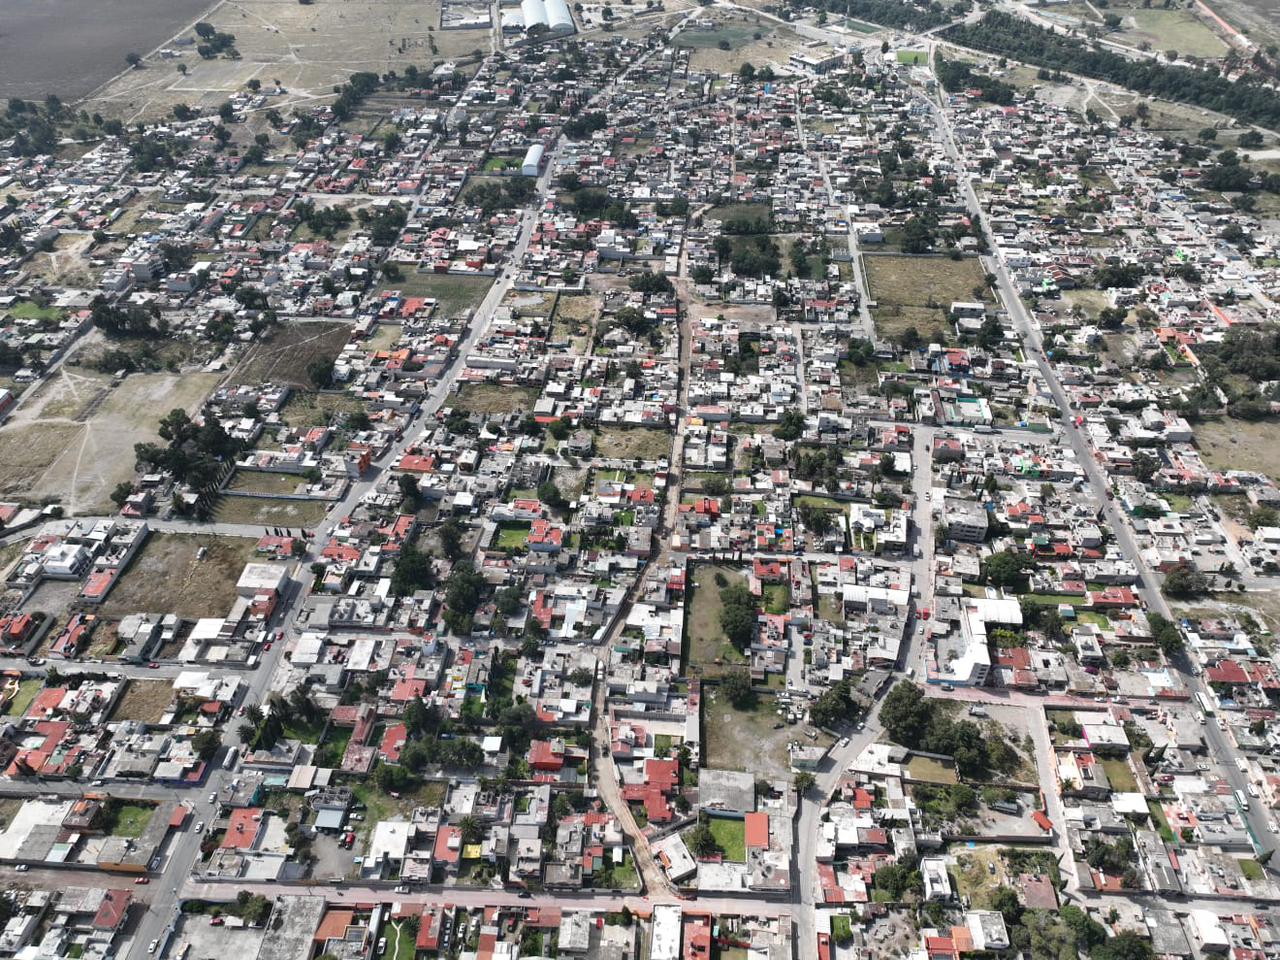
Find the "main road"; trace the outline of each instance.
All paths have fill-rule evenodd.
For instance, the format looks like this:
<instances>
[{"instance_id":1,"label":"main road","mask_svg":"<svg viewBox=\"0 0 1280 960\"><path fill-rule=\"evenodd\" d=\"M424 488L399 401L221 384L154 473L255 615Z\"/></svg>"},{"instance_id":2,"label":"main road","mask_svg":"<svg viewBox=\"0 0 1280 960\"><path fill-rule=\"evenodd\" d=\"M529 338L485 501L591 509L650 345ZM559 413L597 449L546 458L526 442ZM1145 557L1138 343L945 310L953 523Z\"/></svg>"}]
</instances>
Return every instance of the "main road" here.
<instances>
[{"instance_id":1,"label":"main road","mask_svg":"<svg viewBox=\"0 0 1280 960\"><path fill-rule=\"evenodd\" d=\"M991 253L983 262L996 278L998 291L1026 353L1049 390L1059 411L1060 429L1086 476L1089 487L1125 557L1134 565L1139 577L1136 591L1150 610L1176 622L1177 618L1162 593L1159 580L1148 567L1125 516L1116 505L1109 482L1075 416L1069 398L1046 355L1041 334L1022 303L1001 250L985 215L980 222ZM944 137L944 145L956 169L962 193L971 214L983 214L967 164L962 159L945 105L930 99L924 101L933 112ZM1234 762L1240 755L1223 730L1213 723L1204 726L1207 749L1218 761L1232 790L1246 791L1247 779ZM1277 849L1277 839L1268 831L1266 818L1256 803L1241 811L1259 854ZM1191 693L1211 693L1201 679L1194 674L1185 652L1172 660L1171 665L1181 676L1182 682ZM1268 863L1267 869L1275 874L1277 867Z\"/></svg>"}]
</instances>

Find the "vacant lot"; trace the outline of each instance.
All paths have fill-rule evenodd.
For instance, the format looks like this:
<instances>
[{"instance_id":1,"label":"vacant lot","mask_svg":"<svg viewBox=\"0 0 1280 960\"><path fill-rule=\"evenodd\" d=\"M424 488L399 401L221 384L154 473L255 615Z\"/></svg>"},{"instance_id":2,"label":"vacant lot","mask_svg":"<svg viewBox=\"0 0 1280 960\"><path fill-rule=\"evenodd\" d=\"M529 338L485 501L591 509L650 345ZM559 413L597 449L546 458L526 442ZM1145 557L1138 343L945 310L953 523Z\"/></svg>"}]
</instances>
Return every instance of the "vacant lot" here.
<instances>
[{"instance_id":1,"label":"vacant lot","mask_svg":"<svg viewBox=\"0 0 1280 960\"><path fill-rule=\"evenodd\" d=\"M1120 43L1136 45L1146 42L1155 50L1175 50L1185 56L1216 58L1223 56L1227 50L1227 45L1189 10L1142 9L1116 10L1122 17L1122 30L1108 37Z\"/></svg>"},{"instance_id":2,"label":"vacant lot","mask_svg":"<svg viewBox=\"0 0 1280 960\"><path fill-rule=\"evenodd\" d=\"M91 514L113 510L109 495L119 483L135 478L134 444L158 441L158 420L176 406L192 412L198 409L217 380L213 375L168 373L134 374L113 387L108 377L62 366L0 430L0 496L31 502L61 502L68 513Z\"/></svg>"},{"instance_id":3,"label":"vacant lot","mask_svg":"<svg viewBox=\"0 0 1280 960\"><path fill-rule=\"evenodd\" d=\"M708 767L750 772L758 778L787 778L790 770L788 743L798 737L801 727L782 724L775 712L773 698L761 696L753 709L745 711L735 709L715 691L704 691L704 742L703 764Z\"/></svg>"},{"instance_id":4,"label":"vacant lot","mask_svg":"<svg viewBox=\"0 0 1280 960\"><path fill-rule=\"evenodd\" d=\"M313 364L333 362L347 342L350 332L349 324L335 321L285 323L266 340L254 344L235 367L229 379L232 384L271 382L302 388L315 387L314 382L308 371Z\"/></svg>"},{"instance_id":5,"label":"vacant lot","mask_svg":"<svg viewBox=\"0 0 1280 960\"><path fill-rule=\"evenodd\" d=\"M226 488L233 491L267 494L293 494L304 481L298 475L248 470L236 470Z\"/></svg>"},{"instance_id":6,"label":"vacant lot","mask_svg":"<svg viewBox=\"0 0 1280 960\"><path fill-rule=\"evenodd\" d=\"M956 300L971 301L975 299L975 288L982 288L983 299L990 300L990 293L983 288L984 270L976 259L951 260L947 258L886 255L866 255L864 259L871 298L878 303L873 312L878 335L883 338L894 337L912 326L928 338L933 330L944 328L946 324L945 310Z\"/></svg>"},{"instance_id":7,"label":"vacant lot","mask_svg":"<svg viewBox=\"0 0 1280 960\"><path fill-rule=\"evenodd\" d=\"M1194 430L1195 442L1208 466L1219 470L1234 469L1258 471L1275 478L1280 477L1280 425L1264 421L1255 422L1226 418L1198 423Z\"/></svg>"},{"instance_id":8,"label":"vacant lot","mask_svg":"<svg viewBox=\"0 0 1280 960\"><path fill-rule=\"evenodd\" d=\"M1124 792L1137 792L1138 786L1133 772L1124 758L1108 758L1101 761L1113 791Z\"/></svg>"},{"instance_id":9,"label":"vacant lot","mask_svg":"<svg viewBox=\"0 0 1280 960\"><path fill-rule=\"evenodd\" d=\"M721 586L717 584L717 573L723 578L726 587L737 584L746 585L746 578L732 567L699 565L695 569L689 601L686 627L687 649L686 668L687 672L703 676L717 676L730 667L745 663L745 658L725 637L720 625L720 613L723 606L720 599Z\"/></svg>"},{"instance_id":10,"label":"vacant lot","mask_svg":"<svg viewBox=\"0 0 1280 960\"><path fill-rule=\"evenodd\" d=\"M259 497L221 497L218 502L213 515L214 522L233 524L266 525L291 527L316 525L323 519L329 508L329 503L316 500L299 500Z\"/></svg>"},{"instance_id":11,"label":"vacant lot","mask_svg":"<svg viewBox=\"0 0 1280 960\"><path fill-rule=\"evenodd\" d=\"M394 282L384 283L380 289L399 290L404 296L433 298L438 301L435 313L449 318L464 315L478 306L493 284L493 278L489 277L407 273L403 278Z\"/></svg>"},{"instance_id":12,"label":"vacant lot","mask_svg":"<svg viewBox=\"0 0 1280 960\"><path fill-rule=\"evenodd\" d=\"M173 688L171 682L158 680L154 681L130 680L111 717L114 722L128 720L149 723L158 723L173 698Z\"/></svg>"},{"instance_id":13,"label":"vacant lot","mask_svg":"<svg viewBox=\"0 0 1280 960\"><path fill-rule=\"evenodd\" d=\"M990 292L984 287L984 271L979 261L973 258L954 260L944 257L922 257L887 255L866 255L865 260L871 297L881 306L947 307L955 300L971 301L975 299L975 287L980 289L982 299L990 301Z\"/></svg>"},{"instance_id":14,"label":"vacant lot","mask_svg":"<svg viewBox=\"0 0 1280 960\"><path fill-rule=\"evenodd\" d=\"M970 898L975 909L990 909L993 895L1009 881L998 847L969 847L957 857L953 875L960 895Z\"/></svg>"},{"instance_id":15,"label":"vacant lot","mask_svg":"<svg viewBox=\"0 0 1280 960\"><path fill-rule=\"evenodd\" d=\"M245 564L252 556L257 541L246 538L218 537L209 535L159 534L152 535L111 593L103 611L110 616L122 616L135 612L174 613L187 618L223 616L229 611L235 596L235 585ZM203 547L204 554L196 559Z\"/></svg>"},{"instance_id":16,"label":"vacant lot","mask_svg":"<svg viewBox=\"0 0 1280 960\"><path fill-rule=\"evenodd\" d=\"M472 413L488 415L501 415L517 411L531 411L540 393L539 388L531 386L515 386L481 383L471 383L460 386L451 401L447 405Z\"/></svg>"},{"instance_id":17,"label":"vacant lot","mask_svg":"<svg viewBox=\"0 0 1280 960\"><path fill-rule=\"evenodd\" d=\"M364 405L358 398L346 393L340 393L309 391L295 391L281 412L281 416L285 423L294 428L301 429L317 426L333 426L341 423L345 416L363 409Z\"/></svg>"},{"instance_id":18,"label":"vacant lot","mask_svg":"<svg viewBox=\"0 0 1280 960\"><path fill-rule=\"evenodd\" d=\"M716 219L725 222L732 220L745 220L750 221L763 220L767 222L771 219L771 206L766 203L735 203L714 207L705 213L704 220Z\"/></svg>"},{"instance_id":19,"label":"vacant lot","mask_svg":"<svg viewBox=\"0 0 1280 960\"><path fill-rule=\"evenodd\" d=\"M598 457L627 460L635 459L654 460L670 455L672 444L672 434L664 430L640 427L631 428L611 427L602 427L596 433L595 450Z\"/></svg>"}]
</instances>

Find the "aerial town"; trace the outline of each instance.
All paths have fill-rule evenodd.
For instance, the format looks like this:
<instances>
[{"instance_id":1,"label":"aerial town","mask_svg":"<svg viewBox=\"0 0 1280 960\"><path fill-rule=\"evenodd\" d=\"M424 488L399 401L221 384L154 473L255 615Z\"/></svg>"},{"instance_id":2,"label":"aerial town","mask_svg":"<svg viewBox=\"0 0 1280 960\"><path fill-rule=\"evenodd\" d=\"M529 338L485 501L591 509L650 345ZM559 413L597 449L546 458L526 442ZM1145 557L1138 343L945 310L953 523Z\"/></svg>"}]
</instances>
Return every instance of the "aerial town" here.
<instances>
[{"instance_id":1,"label":"aerial town","mask_svg":"<svg viewBox=\"0 0 1280 960\"><path fill-rule=\"evenodd\" d=\"M0 957L21 960L723 960L1280 958L1280 139L1280 20L1258 0L777 1L179 0L123 0L134 20L53 24L18 0L0 57ZM44 61L83 48L82 74L57 87Z\"/></svg>"}]
</instances>

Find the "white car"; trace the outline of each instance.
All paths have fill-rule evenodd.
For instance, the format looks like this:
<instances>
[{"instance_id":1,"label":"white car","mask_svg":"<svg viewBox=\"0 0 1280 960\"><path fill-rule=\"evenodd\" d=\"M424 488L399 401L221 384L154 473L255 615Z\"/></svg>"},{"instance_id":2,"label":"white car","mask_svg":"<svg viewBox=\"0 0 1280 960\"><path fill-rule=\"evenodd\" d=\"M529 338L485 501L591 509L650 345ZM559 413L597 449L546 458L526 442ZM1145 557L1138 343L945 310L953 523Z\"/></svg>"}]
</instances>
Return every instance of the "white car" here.
<instances>
[{"instance_id":1,"label":"white car","mask_svg":"<svg viewBox=\"0 0 1280 960\"><path fill-rule=\"evenodd\" d=\"M1272 819L1268 821L1268 830L1274 834L1280 834L1280 824L1277 824L1276 820Z\"/></svg>"},{"instance_id":2,"label":"white car","mask_svg":"<svg viewBox=\"0 0 1280 960\"><path fill-rule=\"evenodd\" d=\"M199 834L202 833L205 827L205 821L199 821L195 826L195 833Z\"/></svg>"},{"instance_id":3,"label":"white car","mask_svg":"<svg viewBox=\"0 0 1280 960\"><path fill-rule=\"evenodd\" d=\"M26 872L30 869L28 864L18 864L15 868L15 872Z\"/></svg>"},{"instance_id":4,"label":"white car","mask_svg":"<svg viewBox=\"0 0 1280 960\"><path fill-rule=\"evenodd\" d=\"M148 950L148 954L154 954L158 946L158 939L154 939L149 943Z\"/></svg>"}]
</instances>

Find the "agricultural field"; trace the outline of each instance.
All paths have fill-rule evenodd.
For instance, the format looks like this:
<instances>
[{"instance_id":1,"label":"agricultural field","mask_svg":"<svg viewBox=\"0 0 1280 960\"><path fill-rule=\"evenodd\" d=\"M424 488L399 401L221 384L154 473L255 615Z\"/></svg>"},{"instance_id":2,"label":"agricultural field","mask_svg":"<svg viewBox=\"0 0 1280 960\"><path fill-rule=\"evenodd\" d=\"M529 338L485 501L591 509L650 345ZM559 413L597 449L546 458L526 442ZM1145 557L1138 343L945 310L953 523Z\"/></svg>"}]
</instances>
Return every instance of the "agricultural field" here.
<instances>
[{"instance_id":1,"label":"agricultural field","mask_svg":"<svg viewBox=\"0 0 1280 960\"><path fill-rule=\"evenodd\" d=\"M313 364L334 361L348 341L350 330L349 324L335 321L285 323L265 340L253 344L236 365L228 380L232 384L272 382L288 384L296 388L309 389L316 385L309 373Z\"/></svg>"},{"instance_id":2,"label":"agricultural field","mask_svg":"<svg viewBox=\"0 0 1280 960\"><path fill-rule=\"evenodd\" d=\"M0 496L30 502L60 502L69 515L111 512L110 492L120 483L135 477L134 444L158 441L159 418L176 406L195 413L218 379L213 374L160 372L134 374L115 385L108 376L63 364L0 428Z\"/></svg>"},{"instance_id":3,"label":"agricultural field","mask_svg":"<svg viewBox=\"0 0 1280 960\"><path fill-rule=\"evenodd\" d=\"M279 84L285 92L271 98L268 105L282 111L328 98L356 70L381 74L411 64L428 68L450 59L466 58L474 50L490 50L489 29L440 30L440 0L417 2L406 0L352 0L339 4L300 4L293 0L241 0L235 4L220 2L203 17L219 31L233 33L239 59L203 60L188 46L179 61L188 68L186 76L176 71L173 61L150 57L136 70L125 71L103 86L82 105L88 110L129 120L151 119L168 114L176 103L213 108L253 78L261 80L264 90ZM199 6L168 29L175 29L200 11ZM142 52L164 42L163 35L146 44ZM116 56L116 70L124 70L123 52ZM136 6L144 0L129 0Z\"/></svg>"},{"instance_id":4,"label":"agricultural field","mask_svg":"<svg viewBox=\"0 0 1280 960\"><path fill-rule=\"evenodd\" d=\"M235 586L245 564L252 559L256 545L253 539L203 535L153 533L113 589L103 607L103 613L109 616L122 616L138 611L172 612L189 619L223 616L230 610L235 597Z\"/></svg>"}]
</instances>

